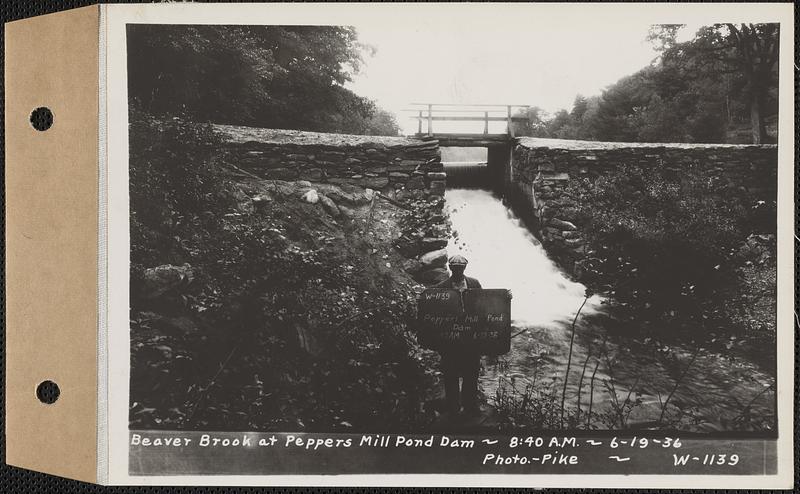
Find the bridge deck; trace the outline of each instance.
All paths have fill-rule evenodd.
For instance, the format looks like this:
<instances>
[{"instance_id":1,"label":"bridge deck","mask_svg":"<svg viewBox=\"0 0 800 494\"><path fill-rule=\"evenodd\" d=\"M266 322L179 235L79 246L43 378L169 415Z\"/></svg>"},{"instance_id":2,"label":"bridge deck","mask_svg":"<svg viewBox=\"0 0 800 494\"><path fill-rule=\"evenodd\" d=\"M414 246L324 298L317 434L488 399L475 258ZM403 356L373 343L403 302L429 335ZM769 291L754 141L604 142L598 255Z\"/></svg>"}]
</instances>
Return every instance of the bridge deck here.
<instances>
[{"instance_id":1,"label":"bridge deck","mask_svg":"<svg viewBox=\"0 0 800 494\"><path fill-rule=\"evenodd\" d=\"M427 140L438 140L441 147L478 147L504 145L508 145L515 141L514 137L507 134L486 134L482 133L472 134L440 133L426 134L428 133L417 133L414 137Z\"/></svg>"}]
</instances>

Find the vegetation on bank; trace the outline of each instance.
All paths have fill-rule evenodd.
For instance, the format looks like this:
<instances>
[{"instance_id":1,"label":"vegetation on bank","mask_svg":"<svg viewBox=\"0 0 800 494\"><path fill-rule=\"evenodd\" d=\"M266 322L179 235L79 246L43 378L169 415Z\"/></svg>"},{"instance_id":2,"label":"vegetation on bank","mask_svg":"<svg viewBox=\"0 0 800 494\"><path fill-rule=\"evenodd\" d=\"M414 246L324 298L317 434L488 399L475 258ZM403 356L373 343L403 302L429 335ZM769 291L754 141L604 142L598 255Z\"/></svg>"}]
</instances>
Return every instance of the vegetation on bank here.
<instances>
[{"instance_id":1,"label":"vegetation on bank","mask_svg":"<svg viewBox=\"0 0 800 494\"><path fill-rule=\"evenodd\" d=\"M414 283L398 268L402 261L389 243L392 215L364 197L364 190L341 191L340 216L321 203L307 202L304 185L263 181L247 176L230 174L224 163L214 161L215 137L206 127L177 120L157 121L139 112L131 113L131 269L131 428L279 430L402 430L429 420L420 407L434 376L409 330L415 309ZM385 237L365 233L384 229ZM373 229L368 220L383 225Z\"/></svg>"},{"instance_id":2,"label":"vegetation on bank","mask_svg":"<svg viewBox=\"0 0 800 494\"><path fill-rule=\"evenodd\" d=\"M776 333L775 299L776 295L776 197L755 198L734 184L709 178L699 163L685 171L680 181L670 178L668 171L629 166L608 173L592 184L574 182L567 193L581 196L576 218L582 225L582 232L592 249L579 263L582 283L609 295L617 316L642 337L651 337L663 341L690 341L722 351L744 350L773 365Z\"/></svg>"}]
</instances>

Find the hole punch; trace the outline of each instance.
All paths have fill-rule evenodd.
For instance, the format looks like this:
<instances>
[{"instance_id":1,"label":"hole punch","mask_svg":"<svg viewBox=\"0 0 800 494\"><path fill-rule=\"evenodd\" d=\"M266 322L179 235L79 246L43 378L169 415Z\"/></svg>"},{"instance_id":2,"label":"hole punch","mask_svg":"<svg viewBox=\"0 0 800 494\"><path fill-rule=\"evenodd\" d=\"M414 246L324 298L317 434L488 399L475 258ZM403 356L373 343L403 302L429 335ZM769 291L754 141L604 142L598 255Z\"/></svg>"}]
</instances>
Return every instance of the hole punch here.
<instances>
[{"instance_id":1,"label":"hole punch","mask_svg":"<svg viewBox=\"0 0 800 494\"><path fill-rule=\"evenodd\" d=\"M47 131L53 124L54 119L52 111L46 107L38 107L30 115L30 121L33 128L39 131Z\"/></svg>"},{"instance_id":2,"label":"hole punch","mask_svg":"<svg viewBox=\"0 0 800 494\"><path fill-rule=\"evenodd\" d=\"M37 386L36 395L41 402L49 405L55 403L58 399L60 395L60 388L55 382L48 380L42 382Z\"/></svg>"}]
</instances>

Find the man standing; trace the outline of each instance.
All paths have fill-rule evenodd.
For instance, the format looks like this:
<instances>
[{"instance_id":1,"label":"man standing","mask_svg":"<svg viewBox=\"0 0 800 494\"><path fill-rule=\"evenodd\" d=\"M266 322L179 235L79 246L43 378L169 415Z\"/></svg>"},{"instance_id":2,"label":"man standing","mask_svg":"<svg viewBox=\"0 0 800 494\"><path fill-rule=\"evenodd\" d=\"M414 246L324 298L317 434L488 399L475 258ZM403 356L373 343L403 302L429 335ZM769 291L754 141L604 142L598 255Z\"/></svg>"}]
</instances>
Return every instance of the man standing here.
<instances>
[{"instance_id":1,"label":"man standing","mask_svg":"<svg viewBox=\"0 0 800 494\"><path fill-rule=\"evenodd\" d=\"M480 368L480 353L475 349L459 349L445 349L440 351L442 371L444 375L445 393L448 413L452 415L458 414L462 405L466 414L474 415L479 412L477 396L478 392L478 376ZM449 259L450 277L434 287L439 288L448 288L458 290L462 292L468 289L478 289L482 288L479 280L463 275L468 262L462 255L454 255ZM459 391L459 381L463 379L461 385Z\"/></svg>"}]
</instances>

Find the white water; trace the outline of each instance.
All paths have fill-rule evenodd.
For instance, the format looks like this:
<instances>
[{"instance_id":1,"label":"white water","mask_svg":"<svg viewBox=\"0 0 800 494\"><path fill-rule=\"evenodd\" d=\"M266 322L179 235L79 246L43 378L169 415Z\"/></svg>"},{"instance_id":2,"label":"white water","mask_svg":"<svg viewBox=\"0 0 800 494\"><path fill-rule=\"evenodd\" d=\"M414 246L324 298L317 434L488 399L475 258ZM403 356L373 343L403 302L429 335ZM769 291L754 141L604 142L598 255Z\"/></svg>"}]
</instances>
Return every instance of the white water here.
<instances>
[{"instance_id":1,"label":"white water","mask_svg":"<svg viewBox=\"0 0 800 494\"><path fill-rule=\"evenodd\" d=\"M451 189L445 193L446 206L455 232L447 248L450 255L460 253L468 259L466 274L479 280L484 288L505 288L513 291L511 311L513 334L510 353L497 358L486 358L480 382L485 395L491 400L503 382L518 391L532 384L540 390L545 383L536 376L550 375L550 386L560 397L568 360L571 364L567 384L567 403L574 407L579 401L584 412L591 393L596 412L608 412L612 401L622 402L628 397L641 398L643 404L630 415L627 426L659 427L663 399L674 393L670 407L693 411L691 423L679 426L693 430L726 430L732 427L727 421L741 416L744 404L751 403L754 413L767 417L774 413L774 393L763 393L764 388L774 383L774 378L744 360L732 361L711 352L698 352L696 360L691 358L696 349L674 347L678 362L663 356L659 350L632 340L614 341L605 337L606 329L586 317L603 311L602 299L594 295L586 301L576 327L574 344L571 345L571 324L585 297L585 286L570 280L548 257L543 248L522 223L489 191L468 189ZM596 369L596 382L590 383L586 372ZM678 377L691 360L691 371L683 378ZM612 393L607 388L609 382L615 386ZM593 422L592 427L605 427Z\"/></svg>"},{"instance_id":2,"label":"white water","mask_svg":"<svg viewBox=\"0 0 800 494\"><path fill-rule=\"evenodd\" d=\"M449 255L462 254L468 259L469 263L465 274L478 279L484 288L507 288L513 292L512 319L516 326L549 326L572 319L584 300L585 286L569 280L547 256L541 245L520 221L496 198L488 191L471 189L455 189L446 191L445 197L448 211L455 230L456 237L451 239L448 248ZM588 314L595 312L600 308L601 299L594 295L587 302L581 313Z\"/></svg>"}]
</instances>

